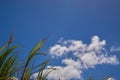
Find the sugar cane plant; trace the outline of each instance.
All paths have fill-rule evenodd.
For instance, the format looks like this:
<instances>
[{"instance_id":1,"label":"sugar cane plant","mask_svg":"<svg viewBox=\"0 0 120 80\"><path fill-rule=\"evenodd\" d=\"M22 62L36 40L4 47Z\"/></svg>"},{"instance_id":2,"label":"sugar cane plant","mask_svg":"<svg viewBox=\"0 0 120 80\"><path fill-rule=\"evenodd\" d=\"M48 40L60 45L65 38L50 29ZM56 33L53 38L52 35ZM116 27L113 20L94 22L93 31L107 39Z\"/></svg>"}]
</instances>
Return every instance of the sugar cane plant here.
<instances>
[{"instance_id":1,"label":"sugar cane plant","mask_svg":"<svg viewBox=\"0 0 120 80\"><path fill-rule=\"evenodd\" d=\"M18 48L18 47L14 45L13 46L9 45L12 43L13 39L13 33L12 33L9 40L0 48L0 80L16 80L12 78L14 78L16 73L21 72L19 73L20 77L16 76L18 78L16 79L23 80L32 80L34 79L30 79L31 75L37 72L33 70L36 68L39 68L39 71L37 71L38 75L36 79L33 80L46 80L47 77L51 71L55 70L55 68L51 68L50 70L45 73L44 70L47 69L46 67L50 59L46 60L38 65L36 66L31 66L30 63L31 65L31 60L34 59L35 56L42 55L46 55L45 53L41 52L38 51L41 49L41 48L43 44L46 39L42 39L30 52L27 58L27 61L26 59L24 64L22 64L20 62L21 61L17 60L16 54L18 54L13 51L17 48ZM19 64L17 63L19 63L21 64ZM20 66L21 65L23 66Z\"/></svg>"}]
</instances>

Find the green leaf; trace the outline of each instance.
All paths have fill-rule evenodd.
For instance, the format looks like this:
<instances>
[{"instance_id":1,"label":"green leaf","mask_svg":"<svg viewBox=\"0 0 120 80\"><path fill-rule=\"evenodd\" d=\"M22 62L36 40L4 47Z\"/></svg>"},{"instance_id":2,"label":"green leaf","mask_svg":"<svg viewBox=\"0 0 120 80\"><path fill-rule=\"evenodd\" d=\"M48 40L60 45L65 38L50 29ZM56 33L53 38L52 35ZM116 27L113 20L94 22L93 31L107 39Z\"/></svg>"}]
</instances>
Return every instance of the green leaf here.
<instances>
[{"instance_id":1,"label":"green leaf","mask_svg":"<svg viewBox=\"0 0 120 80\"><path fill-rule=\"evenodd\" d=\"M24 75L24 80L29 80L32 68L28 68L28 69Z\"/></svg>"},{"instance_id":2,"label":"green leaf","mask_svg":"<svg viewBox=\"0 0 120 80\"><path fill-rule=\"evenodd\" d=\"M43 75L43 71L45 70L46 66L50 60L49 58L48 60L47 60L41 64L38 74L38 79L40 80L44 78Z\"/></svg>"},{"instance_id":3,"label":"green leaf","mask_svg":"<svg viewBox=\"0 0 120 80\"><path fill-rule=\"evenodd\" d=\"M2 53L0 55L0 68L9 55L11 55L13 50L18 47L16 46L12 46L10 47Z\"/></svg>"},{"instance_id":4,"label":"green leaf","mask_svg":"<svg viewBox=\"0 0 120 80\"><path fill-rule=\"evenodd\" d=\"M46 39L42 39L35 48L33 48L28 56L27 60L25 64L25 65L22 75L21 79L23 79L25 73L28 66L30 62L37 54L36 54L38 51L42 46L45 40ZM43 54L42 52L41 54Z\"/></svg>"}]
</instances>

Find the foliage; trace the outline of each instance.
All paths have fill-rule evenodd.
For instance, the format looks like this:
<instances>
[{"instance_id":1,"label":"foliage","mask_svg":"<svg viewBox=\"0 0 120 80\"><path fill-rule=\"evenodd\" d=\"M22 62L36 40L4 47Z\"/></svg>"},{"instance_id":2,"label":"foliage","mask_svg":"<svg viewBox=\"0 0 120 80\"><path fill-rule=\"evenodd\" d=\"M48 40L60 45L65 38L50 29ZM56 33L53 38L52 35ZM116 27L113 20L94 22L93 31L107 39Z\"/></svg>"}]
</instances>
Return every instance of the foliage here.
<instances>
[{"instance_id":1,"label":"foliage","mask_svg":"<svg viewBox=\"0 0 120 80\"><path fill-rule=\"evenodd\" d=\"M46 66L48 63L50 59L47 60L36 66L31 66L30 63L31 65L31 60L35 58L34 57L39 55L43 55L45 56L46 54L42 52L39 52L39 51L41 48L43 44L46 39L42 39L30 52L25 63L23 64L19 64L17 64L21 62L19 60L18 62L16 55L17 53L14 52L15 49L18 48L18 47L14 45L15 46L12 46L10 45L13 40L13 33L12 33L9 40L0 48L0 80L14 80L11 78L14 78L16 73L19 73L20 77L16 76L21 80L31 80L30 78L32 74L37 73L34 70L34 69L39 67L38 76L36 80L46 80L46 78L49 74L51 71L56 70L51 68L49 71L50 72L44 73L43 73L46 68L47 70ZM21 65L23 66L21 67L20 65Z\"/></svg>"}]
</instances>

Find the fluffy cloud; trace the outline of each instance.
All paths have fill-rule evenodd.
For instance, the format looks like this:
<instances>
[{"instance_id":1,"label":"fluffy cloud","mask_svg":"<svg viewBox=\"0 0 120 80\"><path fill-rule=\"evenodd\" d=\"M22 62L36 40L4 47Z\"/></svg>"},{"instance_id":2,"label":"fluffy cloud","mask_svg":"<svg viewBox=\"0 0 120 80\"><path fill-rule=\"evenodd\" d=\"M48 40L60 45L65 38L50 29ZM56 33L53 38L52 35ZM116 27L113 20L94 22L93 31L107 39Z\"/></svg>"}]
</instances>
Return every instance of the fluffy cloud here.
<instances>
[{"instance_id":1,"label":"fluffy cloud","mask_svg":"<svg viewBox=\"0 0 120 80\"><path fill-rule=\"evenodd\" d=\"M64 52L64 55L67 51L67 47L59 45L56 45L50 49L50 53L53 55L56 54L56 56L62 56Z\"/></svg>"},{"instance_id":2,"label":"fluffy cloud","mask_svg":"<svg viewBox=\"0 0 120 80\"><path fill-rule=\"evenodd\" d=\"M63 38L59 40L59 43L55 45L50 48L50 54L54 57L62 57L64 55L71 55L70 58L65 58L61 60L62 64L66 65L64 66L59 66L59 69L58 70L51 73L48 78L53 79L58 79L58 77L63 78L61 79L67 80L75 78L80 79L82 78L81 75L83 73L83 69L93 68L96 66L94 65L101 64L113 64L111 65L119 64L119 62L116 56L115 55L111 56L107 54L105 49L106 41L104 40L99 40L101 39L97 36L93 36L91 40L91 43L89 44L84 44L83 41L79 40L63 40ZM54 67L58 67L56 66L51 66Z\"/></svg>"},{"instance_id":3,"label":"fluffy cloud","mask_svg":"<svg viewBox=\"0 0 120 80\"><path fill-rule=\"evenodd\" d=\"M57 70L56 70L50 73L47 78L50 80L60 80L58 79L63 80L70 80L72 78L77 79L77 80L81 78L80 76L82 72L78 71L78 69L72 66L64 66L66 67L59 66L55 66L53 67L59 69ZM52 67L54 66L50 66L48 67Z\"/></svg>"},{"instance_id":4,"label":"fluffy cloud","mask_svg":"<svg viewBox=\"0 0 120 80\"><path fill-rule=\"evenodd\" d=\"M116 50L116 52L120 51L120 47L118 47L112 46L110 50L111 52L115 52Z\"/></svg>"},{"instance_id":5,"label":"fluffy cloud","mask_svg":"<svg viewBox=\"0 0 120 80\"><path fill-rule=\"evenodd\" d=\"M102 47L106 44L105 40L101 41L100 40L98 36L94 36L92 39L91 44L84 44L82 41L78 40L72 40L60 41L61 43L55 45L50 48L50 54L54 56L58 56L58 57L68 53L71 52L76 53L74 52L79 52L81 54L87 52L93 52L91 51L97 52L101 52L99 51L104 50L104 47Z\"/></svg>"},{"instance_id":6,"label":"fluffy cloud","mask_svg":"<svg viewBox=\"0 0 120 80\"><path fill-rule=\"evenodd\" d=\"M111 77L106 80L115 80L115 79Z\"/></svg>"},{"instance_id":7,"label":"fluffy cloud","mask_svg":"<svg viewBox=\"0 0 120 80\"><path fill-rule=\"evenodd\" d=\"M110 54L106 53L105 44L106 46L106 41L104 40L99 40L101 39L97 36L93 36L91 40L91 43L89 44L84 44L83 41L79 40L63 40L63 38L58 41L58 43L51 47L50 48L50 53L52 57L53 55L53 58L60 57L62 57L61 63L65 66L50 66L50 65L47 67L53 67L58 69L52 72L51 73L48 77L49 80L58 80L60 78L62 80L69 80L71 79L82 80L82 74L84 69L93 68L97 65L100 64L110 64L112 65L119 64L119 62L116 56L114 55L108 55ZM70 56L68 57L64 57L64 55ZM108 80L110 80L109 78Z\"/></svg>"}]
</instances>

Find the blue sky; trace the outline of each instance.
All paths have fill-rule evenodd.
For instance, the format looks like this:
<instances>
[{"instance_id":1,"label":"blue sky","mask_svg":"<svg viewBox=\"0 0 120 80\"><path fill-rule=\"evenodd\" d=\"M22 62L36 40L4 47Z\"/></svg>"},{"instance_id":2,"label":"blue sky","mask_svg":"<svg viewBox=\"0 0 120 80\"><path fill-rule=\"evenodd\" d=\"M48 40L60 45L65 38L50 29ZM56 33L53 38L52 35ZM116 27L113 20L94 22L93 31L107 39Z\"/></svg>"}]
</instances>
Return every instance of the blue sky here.
<instances>
[{"instance_id":1,"label":"blue sky","mask_svg":"<svg viewBox=\"0 0 120 80\"><path fill-rule=\"evenodd\" d=\"M48 50L52 49L49 47L55 47L53 46L57 44L60 38L64 38L63 42L69 40L76 40L83 41L83 43L88 45L91 44L91 38L92 38L96 35L100 40L101 41L105 40L107 42L106 43L103 47L107 50L108 54L112 56L115 55L117 58L119 62L120 60L120 49L119 51L120 43L120 13L120 1L118 0L18 0L20 1L12 0L0 0L0 44L4 43L9 37L11 32L14 32L15 36L14 42L15 44L19 44L21 47L20 52L24 54L23 55L22 57L26 57L26 54L23 53L28 53L33 46L38 43L39 40L47 36L49 36L48 40L44 43L43 50ZM116 80L120 80L119 73L120 75L120 66L119 64L115 65L109 64L102 64L98 65L95 65L95 68L91 68L85 69L83 71L82 76L85 80L87 77L91 75L95 77L96 78L100 78L105 77L110 75L114 77ZM60 62L61 61L64 56L60 57L59 57L51 62L52 66L61 66L65 65ZM114 48L111 52L110 50L112 46ZM39 60L36 59L36 62L39 63ZM58 44L61 45L63 45L63 43ZM69 45L65 45L63 46L68 46ZM71 58L73 58L72 55ZM71 56L66 56L69 57Z\"/></svg>"}]
</instances>

